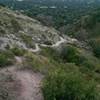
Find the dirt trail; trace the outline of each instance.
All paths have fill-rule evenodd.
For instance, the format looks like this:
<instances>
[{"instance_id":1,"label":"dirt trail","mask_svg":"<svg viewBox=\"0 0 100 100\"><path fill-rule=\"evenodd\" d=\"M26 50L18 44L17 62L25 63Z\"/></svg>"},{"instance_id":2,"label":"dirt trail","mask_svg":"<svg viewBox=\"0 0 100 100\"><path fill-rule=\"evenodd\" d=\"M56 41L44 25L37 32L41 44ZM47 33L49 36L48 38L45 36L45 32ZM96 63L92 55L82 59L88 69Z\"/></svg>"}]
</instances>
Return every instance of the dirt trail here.
<instances>
[{"instance_id":1,"label":"dirt trail","mask_svg":"<svg viewBox=\"0 0 100 100\"><path fill-rule=\"evenodd\" d=\"M40 44L41 46L46 47L57 47L63 43L67 42L65 41L67 40L62 37L60 37L60 40L56 42L56 43L52 45ZM27 49L30 51L35 53L36 52L40 51L40 48L38 44L36 42L35 47L37 48L33 49Z\"/></svg>"},{"instance_id":2,"label":"dirt trail","mask_svg":"<svg viewBox=\"0 0 100 100\"><path fill-rule=\"evenodd\" d=\"M43 98L41 90L41 82L43 78L43 77L40 73L36 73L31 70L19 70L17 67L18 63L21 63L22 62L21 59L22 58L16 57L17 63L15 66L10 66L12 67L5 68L1 70L0 69L0 73L2 73L6 74L8 72L14 77L16 82L15 87L19 87L17 88L19 89L15 90L18 95L17 98L17 100L43 100Z\"/></svg>"},{"instance_id":3,"label":"dirt trail","mask_svg":"<svg viewBox=\"0 0 100 100\"><path fill-rule=\"evenodd\" d=\"M60 41L59 41L51 46L52 47L59 47L59 45L60 45L65 42L66 42L66 39L65 39L61 37L60 36Z\"/></svg>"},{"instance_id":4,"label":"dirt trail","mask_svg":"<svg viewBox=\"0 0 100 100\"><path fill-rule=\"evenodd\" d=\"M43 99L40 88L41 84L41 80L42 78L40 74L38 73L34 73L30 71L26 71L28 70L24 71L18 71L16 74L17 79L19 80L22 86L21 89L19 99L22 100L43 100Z\"/></svg>"},{"instance_id":5,"label":"dirt trail","mask_svg":"<svg viewBox=\"0 0 100 100\"><path fill-rule=\"evenodd\" d=\"M42 47L58 47L63 43L64 43L68 41L62 37L60 37L60 40L56 42L56 43L51 45L41 44Z\"/></svg>"},{"instance_id":6,"label":"dirt trail","mask_svg":"<svg viewBox=\"0 0 100 100\"><path fill-rule=\"evenodd\" d=\"M27 49L30 51L35 53L36 52L40 51L40 48L38 44L36 42L35 47L37 48L33 49Z\"/></svg>"}]
</instances>

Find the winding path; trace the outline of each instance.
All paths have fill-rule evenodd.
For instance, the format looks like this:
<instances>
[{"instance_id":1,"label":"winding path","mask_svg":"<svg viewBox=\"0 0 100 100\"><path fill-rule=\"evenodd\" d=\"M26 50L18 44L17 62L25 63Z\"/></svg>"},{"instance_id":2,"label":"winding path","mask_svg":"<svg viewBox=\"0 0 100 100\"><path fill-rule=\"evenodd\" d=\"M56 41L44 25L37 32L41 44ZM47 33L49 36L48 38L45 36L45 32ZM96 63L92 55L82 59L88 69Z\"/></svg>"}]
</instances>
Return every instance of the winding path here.
<instances>
[{"instance_id":1,"label":"winding path","mask_svg":"<svg viewBox=\"0 0 100 100\"><path fill-rule=\"evenodd\" d=\"M40 48L38 44L36 42L35 47L35 49L30 48L32 49L27 49L30 51L35 53L36 52L40 51Z\"/></svg>"},{"instance_id":2,"label":"winding path","mask_svg":"<svg viewBox=\"0 0 100 100\"><path fill-rule=\"evenodd\" d=\"M54 44L50 45L42 44L37 44L36 42L35 47L35 49L27 49L30 51L35 53L36 52L40 51L40 49L39 45L43 47L57 47L61 45L61 44L66 42L67 40L61 37L60 36L60 41L58 41Z\"/></svg>"},{"instance_id":3,"label":"winding path","mask_svg":"<svg viewBox=\"0 0 100 100\"><path fill-rule=\"evenodd\" d=\"M60 41L59 41L51 46L52 47L57 47L63 43L67 42L66 41L66 39L65 39L61 37L60 36Z\"/></svg>"},{"instance_id":4,"label":"winding path","mask_svg":"<svg viewBox=\"0 0 100 100\"><path fill-rule=\"evenodd\" d=\"M58 47L63 43L68 43L72 44L75 43L79 43L77 39L68 37L65 39L64 38L60 36L60 40L56 42L56 43L51 45L41 44L36 43L35 45L35 49L30 48L32 49L27 48L27 50L35 53L41 50L39 46L45 47L49 47L53 48L54 47Z\"/></svg>"}]
</instances>

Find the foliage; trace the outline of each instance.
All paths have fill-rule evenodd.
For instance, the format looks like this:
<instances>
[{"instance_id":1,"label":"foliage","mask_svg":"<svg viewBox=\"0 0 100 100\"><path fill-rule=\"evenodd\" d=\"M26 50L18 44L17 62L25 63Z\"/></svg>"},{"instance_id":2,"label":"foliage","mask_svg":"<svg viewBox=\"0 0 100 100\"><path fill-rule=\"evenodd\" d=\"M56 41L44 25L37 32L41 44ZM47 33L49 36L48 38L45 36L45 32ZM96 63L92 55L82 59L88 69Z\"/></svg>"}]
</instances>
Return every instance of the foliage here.
<instances>
[{"instance_id":1,"label":"foliage","mask_svg":"<svg viewBox=\"0 0 100 100\"><path fill-rule=\"evenodd\" d=\"M32 37L26 34L21 34L20 38L21 37L23 41L24 42L25 42L28 47L34 47L34 43L33 42Z\"/></svg>"},{"instance_id":2,"label":"foliage","mask_svg":"<svg viewBox=\"0 0 100 100\"><path fill-rule=\"evenodd\" d=\"M25 54L25 50L16 46L10 49L10 52L11 50L13 54L17 56L23 56Z\"/></svg>"},{"instance_id":3,"label":"foliage","mask_svg":"<svg viewBox=\"0 0 100 100\"><path fill-rule=\"evenodd\" d=\"M49 72L49 70L50 70L56 67L56 65L59 65L57 62L50 58L45 56L39 55L29 52L27 52L24 57L25 58L25 62L24 60L23 66L27 68L27 67L30 68L31 68L35 71L41 72L41 73L45 74Z\"/></svg>"},{"instance_id":4,"label":"foliage","mask_svg":"<svg viewBox=\"0 0 100 100\"><path fill-rule=\"evenodd\" d=\"M100 58L100 40L96 41L98 40L91 40L90 43L91 47L92 46L94 54L96 57Z\"/></svg>"},{"instance_id":5,"label":"foliage","mask_svg":"<svg viewBox=\"0 0 100 100\"><path fill-rule=\"evenodd\" d=\"M95 59L93 58L96 58L88 54L86 57L87 52L85 51L86 52L82 51L80 53L81 48L79 51L77 47L76 49L74 46L65 46L62 50L60 56L60 60L61 58L63 62L66 63L73 63L77 65L78 66L80 66L84 68L82 69L89 70L93 70L98 66L95 64L99 62L94 62Z\"/></svg>"},{"instance_id":6,"label":"foliage","mask_svg":"<svg viewBox=\"0 0 100 100\"><path fill-rule=\"evenodd\" d=\"M78 51L73 47L71 46L67 46L63 48L61 52L61 57L64 61L71 62L77 62L78 55L77 57L77 55Z\"/></svg>"},{"instance_id":7,"label":"foliage","mask_svg":"<svg viewBox=\"0 0 100 100\"><path fill-rule=\"evenodd\" d=\"M21 28L17 20L16 20L12 18L11 22L14 32L18 32Z\"/></svg>"},{"instance_id":8,"label":"foliage","mask_svg":"<svg viewBox=\"0 0 100 100\"><path fill-rule=\"evenodd\" d=\"M9 65L13 64L14 60L14 56L13 53L12 53L9 51L1 51L0 54L0 67L8 66Z\"/></svg>"},{"instance_id":9,"label":"foliage","mask_svg":"<svg viewBox=\"0 0 100 100\"><path fill-rule=\"evenodd\" d=\"M49 58L50 59L54 60L58 62L62 61L61 60L59 51L58 51L55 49L48 47L46 48L42 48L42 50L40 54Z\"/></svg>"},{"instance_id":10,"label":"foliage","mask_svg":"<svg viewBox=\"0 0 100 100\"><path fill-rule=\"evenodd\" d=\"M75 63L77 65L78 65L83 62L81 61L84 61L86 59L81 55L80 54L77 49L78 48L76 48L73 46L69 46L71 45L67 46L63 47L63 48L60 55L64 62Z\"/></svg>"},{"instance_id":11,"label":"foliage","mask_svg":"<svg viewBox=\"0 0 100 100\"><path fill-rule=\"evenodd\" d=\"M81 74L82 73L76 72L67 72L61 68L59 70L59 68L55 70L53 70L53 71L49 73L44 82L43 87L44 99L47 100L99 100L98 97L98 93L96 89L96 87L94 81L90 80L89 81L84 78Z\"/></svg>"}]
</instances>

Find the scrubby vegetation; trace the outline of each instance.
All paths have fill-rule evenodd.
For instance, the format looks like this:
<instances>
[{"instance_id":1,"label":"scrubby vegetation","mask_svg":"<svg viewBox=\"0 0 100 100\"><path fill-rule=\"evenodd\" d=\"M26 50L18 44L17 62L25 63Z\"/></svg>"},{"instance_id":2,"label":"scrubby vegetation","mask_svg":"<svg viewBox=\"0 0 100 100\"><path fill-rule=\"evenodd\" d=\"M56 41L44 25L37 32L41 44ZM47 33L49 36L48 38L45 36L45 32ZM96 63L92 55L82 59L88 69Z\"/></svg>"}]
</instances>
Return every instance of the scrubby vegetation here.
<instances>
[{"instance_id":1,"label":"scrubby vegetation","mask_svg":"<svg viewBox=\"0 0 100 100\"><path fill-rule=\"evenodd\" d=\"M88 53L88 52L83 50L79 48L77 48L73 46L67 45L68 46L63 46L63 48L59 51L55 49L49 48L42 49L44 50L40 53L43 55L50 58L50 59L55 61L59 63L65 63L63 64L68 63L73 63L86 71L91 70L91 71L94 70L99 67L99 63L100 64L98 59L96 58L92 55L90 54L92 53Z\"/></svg>"},{"instance_id":2,"label":"scrubby vegetation","mask_svg":"<svg viewBox=\"0 0 100 100\"><path fill-rule=\"evenodd\" d=\"M24 55L26 51L23 49L16 46L10 49L10 51L16 56L23 56Z\"/></svg>"},{"instance_id":3,"label":"scrubby vegetation","mask_svg":"<svg viewBox=\"0 0 100 100\"><path fill-rule=\"evenodd\" d=\"M74 72L76 71L72 72L68 72L64 69L63 68L59 68L55 70L54 70L47 75L49 76L47 76L45 81L44 82L43 87L43 91L45 100L98 100L100 99L98 93L97 89L96 91L96 86L93 80L89 80L89 81L84 78L78 71Z\"/></svg>"},{"instance_id":4,"label":"scrubby vegetation","mask_svg":"<svg viewBox=\"0 0 100 100\"><path fill-rule=\"evenodd\" d=\"M21 34L21 36L19 37L21 37L23 42L26 43L27 46L31 48L35 47L34 46L33 39L32 41L32 36L30 36L26 34Z\"/></svg>"},{"instance_id":5,"label":"scrubby vegetation","mask_svg":"<svg viewBox=\"0 0 100 100\"><path fill-rule=\"evenodd\" d=\"M49 57L49 59L51 59L52 61L52 59L58 62L61 62L60 53L60 52L55 49L47 47L48 48L42 48L42 50L40 54L44 56Z\"/></svg>"},{"instance_id":6,"label":"scrubby vegetation","mask_svg":"<svg viewBox=\"0 0 100 100\"><path fill-rule=\"evenodd\" d=\"M90 70L94 70L95 66L91 61L90 58L86 57L85 58L85 54L84 56L81 52L80 53L78 49L72 46L67 46L63 48L60 55L64 62L74 63L79 66L84 66L84 70L85 68ZM83 52L84 52L84 51L83 50Z\"/></svg>"},{"instance_id":7,"label":"scrubby vegetation","mask_svg":"<svg viewBox=\"0 0 100 100\"><path fill-rule=\"evenodd\" d=\"M14 63L14 56L12 52L8 51L0 51L0 67L4 67L10 65Z\"/></svg>"},{"instance_id":8,"label":"scrubby vegetation","mask_svg":"<svg viewBox=\"0 0 100 100\"><path fill-rule=\"evenodd\" d=\"M21 28L21 27L18 22L17 20L12 19L11 22L14 32L18 32Z\"/></svg>"},{"instance_id":9,"label":"scrubby vegetation","mask_svg":"<svg viewBox=\"0 0 100 100\"><path fill-rule=\"evenodd\" d=\"M100 58L100 40L96 39L98 40L91 40L90 45L92 46L94 54L96 57Z\"/></svg>"},{"instance_id":10,"label":"scrubby vegetation","mask_svg":"<svg viewBox=\"0 0 100 100\"><path fill-rule=\"evenodd\" d=\"M59 64L52 59L45 56L41 55L34 54L30 52L29 52L27 53L26 53L24 57L25 57L25 60L23 64L24 66L24 67L28 68L26 67L31 68L34 70L34 71L43 73L44 74L48 73L49 71L50 70L56 67L56 65L57 65Z\"/></svg>"}]
</instances>

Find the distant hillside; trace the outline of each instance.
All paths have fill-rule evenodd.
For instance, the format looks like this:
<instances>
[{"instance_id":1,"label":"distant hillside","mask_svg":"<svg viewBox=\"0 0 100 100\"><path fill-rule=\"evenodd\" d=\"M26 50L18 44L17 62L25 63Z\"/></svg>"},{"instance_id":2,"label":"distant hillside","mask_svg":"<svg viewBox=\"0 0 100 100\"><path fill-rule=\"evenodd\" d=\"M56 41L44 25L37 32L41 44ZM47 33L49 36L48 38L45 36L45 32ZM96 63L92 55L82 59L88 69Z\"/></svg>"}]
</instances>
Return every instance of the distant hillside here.
<instances>
[{"instance_id":1,"label":"distant hillside","mask_svg":"<svg viewBox=\"0 0 100 100\"><path fill-rule=\"evenodd\" d=\"M16 0L0 0L0 4L1 3L7 6L12 9L17 10L22 12L30 17L35 18L39 20L45 25L52 26L56 28L57 29L63 31L61 30L65 31L65 29L63 29L67 26L65 25L71 24L73 23L81 17L88 14L89 13L93 11L99 7L100 7L100 0L22 0L24 1Z\"/></svg>"},{"instance_id":2,"label":"distant hillside","mask_svg":"<svg viewBox=\"0 0 100 100\"><path fill-rule=\"evenodd\" d=\"M67 31L66 34L68 35L69 34L71 36L76 38L81 41L85 41L89 43L93 48L94 49L98 49L97 50L98 53L95 55L100 56L100 44L99 46L100 42L100 9L97 10L93 12L88 15L81 17L82 18L75 23L74 24L67 27ZM97 52L95 50L93 51Z\"/></svg>"}]
</instances>

